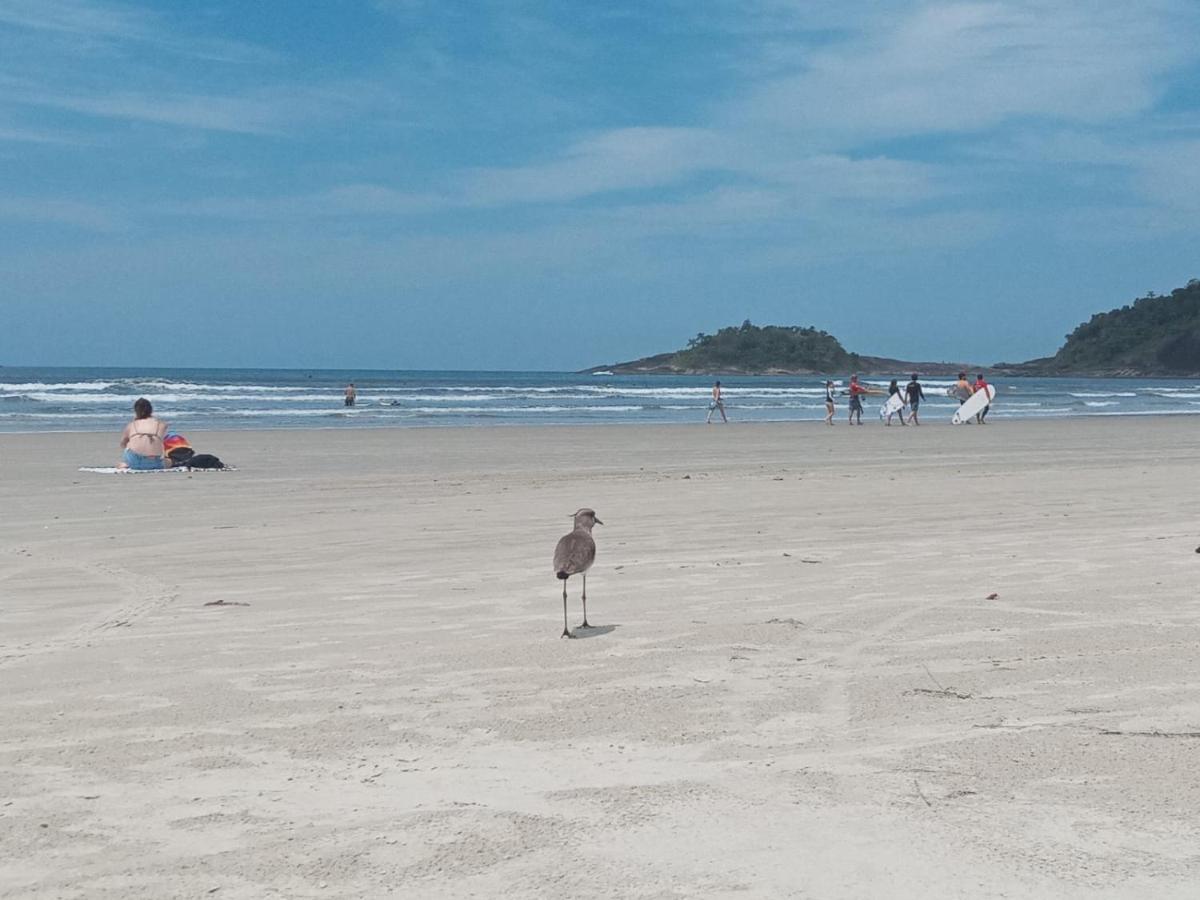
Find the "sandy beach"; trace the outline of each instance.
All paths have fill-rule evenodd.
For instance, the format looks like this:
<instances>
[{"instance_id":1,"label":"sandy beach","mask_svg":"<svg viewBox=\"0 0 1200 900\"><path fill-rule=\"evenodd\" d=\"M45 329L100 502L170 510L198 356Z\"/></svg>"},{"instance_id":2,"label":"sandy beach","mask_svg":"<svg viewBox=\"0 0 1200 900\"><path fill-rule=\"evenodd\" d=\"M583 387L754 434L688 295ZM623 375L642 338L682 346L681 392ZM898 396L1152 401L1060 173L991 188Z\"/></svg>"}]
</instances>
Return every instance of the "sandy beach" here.
<instances>
[{"instance_id":1,"label":"sandy beach","mask_svg":"<svg viewBox=\"0 0 1200 900\"><path fill-rule=\"evenodd\" d=\"M1195 417L1008 421L981 428L792 425L537 427L188 433L194 446L239 467L231 473L100 476L76 468L116 462L116 434L0 435L0 896L74 898L446 897L1193 898L1200 883L1200 478ZM590 631L562 641L560 586L550 569L554 546L578 506L596 508L598 557L588 581ZM580 622L579 584L571 579L571 623Z\"/></svg>"}]
</instances>

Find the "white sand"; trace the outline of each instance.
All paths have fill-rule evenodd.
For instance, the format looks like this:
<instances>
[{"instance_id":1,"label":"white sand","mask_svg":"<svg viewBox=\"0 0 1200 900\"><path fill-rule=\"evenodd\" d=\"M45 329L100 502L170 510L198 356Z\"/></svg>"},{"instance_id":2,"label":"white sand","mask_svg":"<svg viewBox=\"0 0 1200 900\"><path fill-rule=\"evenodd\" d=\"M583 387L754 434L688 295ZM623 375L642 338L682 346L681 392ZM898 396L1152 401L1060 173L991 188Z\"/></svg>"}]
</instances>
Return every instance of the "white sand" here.
<instances>
[{"instance_id":1,"label":"white sand","mask_svg":"<svg viewBox=\"0 0 1200 900\"><path fill-rule=\"evenodd\" d=\"M99 476L75 468L114 460L116 435L0 436L0 896L83 898L439 897L1194 898L1200 891L1200 430L1197 420L1144 418L851 429L844 425L533 428L189 434L195 445L240 466L238 473L173 477ZM589 582L589 637L562 641L559 587L549 567L555 543L581 505L597 509L599 557ZM571 620L579 622L578 583L571 581Z\"/></svg>"}]
</instances>

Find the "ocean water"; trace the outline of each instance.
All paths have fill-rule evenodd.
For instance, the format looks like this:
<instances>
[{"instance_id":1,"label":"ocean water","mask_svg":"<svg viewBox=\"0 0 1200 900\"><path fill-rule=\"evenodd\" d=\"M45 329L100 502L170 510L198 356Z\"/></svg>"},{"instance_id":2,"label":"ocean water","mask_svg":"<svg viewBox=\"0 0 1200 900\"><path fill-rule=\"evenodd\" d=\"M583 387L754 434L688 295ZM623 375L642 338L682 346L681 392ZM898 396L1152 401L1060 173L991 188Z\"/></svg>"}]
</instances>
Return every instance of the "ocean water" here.
<instances>
[{"instance_id":1,"label":"ocean water","mask_svg":"<svg viewBox=\"0 0 1200 900\"><path fill-rule=\"evenodd\" d=\"M177 431L291 427L382 427L504 424L677 423L704 421L713 379L705 377L580 375L568 373L190 369L26 368L0 367L0 432L119 430L128 421L133 400L145 395ZM1200 414L1200 380L1191 379L998 378L995 383L998 393L991 415L994 419L1102 415ZM824 377L721 377L729 418L740 421L817 421L823 418ZM952 378L922 378L927 397L921 416L925 423L948 422L958 403L945 395ZM349 410L343 406L343 387L352 380L358 387L358 404ZM881 398L868 398L866 419L872 417ZM847 399L839 395L837 416L847 416ZM867 384L886 389L887 379L870 378ZM847 375L831 375L841 389Z\"/></svg>"}]
</instances>

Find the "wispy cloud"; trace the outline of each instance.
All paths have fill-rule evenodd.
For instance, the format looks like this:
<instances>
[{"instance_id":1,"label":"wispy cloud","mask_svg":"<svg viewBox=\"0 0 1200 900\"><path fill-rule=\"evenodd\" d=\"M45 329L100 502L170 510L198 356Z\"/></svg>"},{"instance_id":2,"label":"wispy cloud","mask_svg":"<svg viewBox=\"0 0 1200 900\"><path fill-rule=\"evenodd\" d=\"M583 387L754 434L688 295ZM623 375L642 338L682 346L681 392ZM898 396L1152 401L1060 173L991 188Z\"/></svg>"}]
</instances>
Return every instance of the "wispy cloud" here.
<instances>
[{"instance_id":1,"label":"wispy cloud","mask_svg":"<svg viewBox=\"0 0 1200 900\"><path fill-rule=\"evenodd\" d=\"M179 22L142 7L87 0L0 0L0 118L22 119L22 128L6 128L0 140L30 140L33 134L46 141L69 143L71 130L64 127L63 113L79 115L81 128L95 128L96 120L143 122L183 129L259 135L278 135L295 126L329 118L356 108L357 92L340 90L337 84L315 86L282 79L276 72L282 59L274 50L186 31Z\"/></svg>"},{"instance_id":2,"label":"wispy cloud","mask_svg":"<svg viewBox=\"0 0 1200 900\"><path fill-rule=\"evenodd\" d=\"M1128 4L1101 0L1081 6L1048 0L1014 0L1010 2L925 3L902 15L892 10L871 19L828 47L809 51L798 71L763 83L729 106L729 119L757 128L784 131L821 143L842 146L894 136L980 131L1017 118L1038 117L1064 122L1097 123L1145 112L1160 94L1159 77L1195 53L1194 30L1180 29L1177 19L1187 16L1181 3Z\"/></svg>"},{"instance_id":3,"label":"wispy cloud","mask_svg":"<svg viewBox=\"0 0 1200 900\"><path fill-rule=\"evenodd\" d=\"M145 9L88 0L0 0L0 27L47 34L71 39L75 42L91 45L103 42L129 42L143 44L178 55L217 62L267 63L279 60L278 54L263 48L242 42L177 33L166 18Z\"/></svg>"},{"instance_id":4,"label":"wispy cloud","mask_svg":"<svg viewBox=\"0 0 1200 900\"><path fill-rule=\"evenodd\" d=\"M11 82L6 86L0 83L0 92L11 104L68 111L95 118L133 121L202 130L257 135L280 135L301 124L341 116L357 99L354 95L326 89L290 88L260 88L239 95L136 91L131 90L60 92L42 90L31 85L15 85Z\"/></svg>"},{"instance_id":5,"label":"wispy cloud","mask_svg":"<svg viewBox=\"0 0 1200 900\"><path fill-rule=\"evenodd\" d=\"M710 168L728 168L732 147L719 135L699 129L673 128L629 128L609 131L577 141L560 157L544 163L511 168L480 169L461 172L461 195L473 205L500 205L520 203L564 202L610 192L668 186Z\"/></svg>"}]
</instances>

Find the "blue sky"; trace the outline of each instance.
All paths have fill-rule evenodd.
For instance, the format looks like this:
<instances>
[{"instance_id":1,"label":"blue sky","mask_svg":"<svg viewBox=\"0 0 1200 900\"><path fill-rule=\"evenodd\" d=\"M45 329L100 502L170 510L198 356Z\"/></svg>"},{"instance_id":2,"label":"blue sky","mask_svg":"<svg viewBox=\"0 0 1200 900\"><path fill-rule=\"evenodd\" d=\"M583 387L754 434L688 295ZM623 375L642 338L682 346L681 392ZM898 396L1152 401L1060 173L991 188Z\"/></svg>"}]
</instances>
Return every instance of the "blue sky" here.
<instances>
[{"instance_id":1,"label":"blue sky","mask_svg":"<svg viewBox=\"0 0 1200 900\"><path fill-rule=\"evenodd\" d=\"M1193 0L1005 0L959 3L876 0L694 0L575 2L376 0L372 2L0 0L0 364L569 369L677 348L695 333L742 322L818 325L854 351L913 359L1014 360L1052 353L1078 321L1151 291L1165 292L1200 274L1200 5Z\"/></svg>"}]
</instances>

